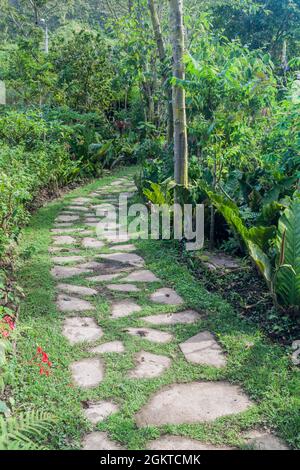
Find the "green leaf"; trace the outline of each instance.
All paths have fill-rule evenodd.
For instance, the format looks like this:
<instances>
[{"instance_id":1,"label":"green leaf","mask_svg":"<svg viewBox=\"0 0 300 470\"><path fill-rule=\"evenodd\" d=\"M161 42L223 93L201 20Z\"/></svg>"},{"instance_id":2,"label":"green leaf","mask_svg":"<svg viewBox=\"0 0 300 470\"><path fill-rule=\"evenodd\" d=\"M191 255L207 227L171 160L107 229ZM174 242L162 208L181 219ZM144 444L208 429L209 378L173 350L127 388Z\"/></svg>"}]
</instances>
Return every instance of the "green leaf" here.
<instances>
[{"instance_id":1,"label":"green leaf","mask_svg":"<svg viewBox=\"0 0 300 470\"><path fill-rule=\"evenodd\" d=\"M300 196L295 196L290 205L284 212L279 221L278 230L278 235L276 241L276 245L278 253L277 266L278 271L277 275L275 288L279 299L284 305L300 307ZM282 251L282 246L284 240L283 254ZM281 261L279 258L281 252Z\"/></svg>"}]
</instances>

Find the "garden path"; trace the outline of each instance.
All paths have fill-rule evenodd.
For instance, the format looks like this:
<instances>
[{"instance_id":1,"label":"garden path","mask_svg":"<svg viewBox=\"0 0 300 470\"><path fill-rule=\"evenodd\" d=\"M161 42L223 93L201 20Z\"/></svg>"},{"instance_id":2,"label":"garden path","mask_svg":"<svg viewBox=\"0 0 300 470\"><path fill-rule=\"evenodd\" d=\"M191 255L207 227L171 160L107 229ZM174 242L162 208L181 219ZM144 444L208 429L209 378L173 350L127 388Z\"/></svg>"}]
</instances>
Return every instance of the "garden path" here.
<instances>
[{"instance_id":1,"label":"garden path","mask_svg":"<svg viewBox=\"0 0 300 470\"><path fill-rule=\"evenodd\" d=\"M96 234L98 222L106 215L111 205L118 207L119 192L131 197L136 190L130 178L125 175L83 197L73 198L58 216L52 231L51 260L53 264L51 274L57 283L57 309L63 315L62 332L72 349L80 346L80 357L69 366L74 386L84 391L94 390L93 399L85 401L82 411L89 423L91 432L86 433L82 441L82 449L107 450L122 449L123 445L101 428L101 423L119 412L120 406L127 406L122 401L122 394L107 401L97 389L116 362L121 361L127 346L120 337L120 333L131 336L135 340L134 366L126 374L126 380L133 381L142 383L154 381L172 369L172 355L168 351L168 345L177 341L176 333L181 326L199 324L199 329L186 340L177 344L178 352L187 364L207 366L216 371L226 367L226 356L213 331L201 330L201 312L187 309L183 298L148 269L144 260L137 251L133 241L126 236L120 239L113 233L118 226L118 221L111 219L108 225L108 232L100 237ZM223 380L201 380L200 376L194 380L170 383L154 389L146 401L134 414L136 428L174 426L190 425L197 423L213 423L217 419L242 413L250 409L254 404L240 387ZM147 448L157 450L169 450L228 449L226 445L213 445L209 442L173 434L164 433L148 441ZM282 449L287 448L277 437L266 431L255 430L242 438L243 444L262 449ZM108 313L101 313L103 304L108 305ZM101 315L105 317L105 322L101 321ZM114 361L107 361L110 356Z\"/></svg>"}]
</instances>

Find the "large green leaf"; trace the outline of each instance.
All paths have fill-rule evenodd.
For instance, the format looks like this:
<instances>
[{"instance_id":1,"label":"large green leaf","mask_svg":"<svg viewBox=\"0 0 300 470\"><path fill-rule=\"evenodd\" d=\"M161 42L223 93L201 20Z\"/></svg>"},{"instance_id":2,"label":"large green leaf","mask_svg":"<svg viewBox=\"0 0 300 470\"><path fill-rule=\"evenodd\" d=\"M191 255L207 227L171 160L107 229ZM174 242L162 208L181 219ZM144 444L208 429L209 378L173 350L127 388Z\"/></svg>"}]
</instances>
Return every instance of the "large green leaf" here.
<instances>
[{"instance_id":1,"label":"large green leaf","mask_svg":"<svg viewBox=\"0 0 300 470\"><path fill-rule=\"evenodd\" d=\"M278 253L277 267L278 271L275 288L280 301L285 305L300 307L300 196L295 196L290 205L284 212L279 221L278 230L278 234L276 242ZM284 239L284 246L282 250L283 241Z\"/></svg>"},{"instance_id":2,"label":"large green leaf","mask_svg":"<svg viewBox=\"0 0 300 470\"><path fill-rule=\"evenodd\" d=\"M263 276L270 290L271 288L272 290L272 266L270 261L267 255L263 252L259 246L250 240L249 240L247 244L248 249L251 257L257 266L259 270Z\"/></svg>"},{"instance_id":3,"label":"large green leaf","mask_svg":"<svg viewBox=\"0 0 300 470\"><path fill-rule=\"evenodd\" d=\"M276 234L276 227L274 226L266 227L260 226L256 226L258 227L251 227L248 231L248 236L250 240L256 244L263 250L267 250L269 247L269 241L275 238Z\"/></svg>"}]
</instances>

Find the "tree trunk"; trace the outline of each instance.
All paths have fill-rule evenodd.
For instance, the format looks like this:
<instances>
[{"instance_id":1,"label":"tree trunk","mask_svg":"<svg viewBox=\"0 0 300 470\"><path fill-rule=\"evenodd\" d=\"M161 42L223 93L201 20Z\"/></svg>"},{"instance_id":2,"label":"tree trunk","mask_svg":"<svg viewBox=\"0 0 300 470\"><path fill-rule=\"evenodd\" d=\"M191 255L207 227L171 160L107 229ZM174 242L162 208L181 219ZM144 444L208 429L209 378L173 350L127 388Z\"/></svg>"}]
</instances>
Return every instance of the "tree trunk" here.
<instances>
[{"instance_id":1,"label":"tree trunk","mask_svg":"<svg viewBox=\"0 0 300 470\"><path fill-rule=\"evenodd\" d=\"M185 187L188 187L188 156L187 133L186 111L185 100L185 89L176 83L173 86L173 103L174 125L174 174L176 183ZM183 19L183 0L169 0L170 6L170 19L171 39L173 50L173 75L177 80L185 80L185 70L183 58L185 46Z\"/></svg>"},{"instance_id":2,"label":"tree trunk","mask_svg":"<svg viewBox=\"0 0 300 470\"><path fill-rule=\"evenodd\" d=\"M128 0L128 10L130 14L132 12L133 4L133 0Z\"/></svg>"},{"instance_id":3,"label":"tree trunk","mask_svg":"<svg viewBox=\"0 0 300 470\"><path fill-rule=\"evenodd\" d=\"M159 58L162 64L164 72L163 73L163 78L164 82L169 82L168 70L166 70L167 65L166 62L166 53L162 34L160 22L155 5L155 0L148 0L148 4L151 16L155 39L156 40ZM168 105L167 107L168 113L168 125L167 138L169 145L172 142L174 133L173 118L172 90L170 84L166 83L166 97Z\"/></svg>"}]
</instances>

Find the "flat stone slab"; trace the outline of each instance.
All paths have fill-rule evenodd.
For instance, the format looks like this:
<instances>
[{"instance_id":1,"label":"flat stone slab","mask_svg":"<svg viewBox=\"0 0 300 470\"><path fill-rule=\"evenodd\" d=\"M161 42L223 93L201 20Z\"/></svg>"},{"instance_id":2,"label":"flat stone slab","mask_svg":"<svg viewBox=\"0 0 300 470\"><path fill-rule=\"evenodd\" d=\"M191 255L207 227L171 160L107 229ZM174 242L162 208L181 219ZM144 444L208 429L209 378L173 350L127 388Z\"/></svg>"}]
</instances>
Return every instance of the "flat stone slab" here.
<instances>
[{"instance_id":1,"label":"flat stone slab","mask_svg":"<svg viewBox=\"0 0 300 470\"><path fill-rule=\"evenodd\" d=\"M82 229L81 233L79 234L84 236L88 235L92 235L94 234L94 230L90 229Z\"/></svg>"},{"instance_id":2,"label":"flat stone slab","mask_svg":"<svg viewBox=\"0 0 300 470\"><path fill-rule=\"evenodd\" d=\"M208 331L204 331L192 337L186 341L180 344L180 348L184 355L187 361L196 364L202 364L212 366L219 368L226 366L226 357L225 357L222 349L215 339L213 335Z\"/></svg>"},{"instance_id":3,"label":"flat stone slab","mask_svg":"<svg viewBox=\"0 0 300 470\"><path fill-rule=\"evenodd\" d=\"M171 341L173 337L170 333L164 332L157 330L149 328L129 328L125 330L125 331L134 336L137 336L143 339L145 339L152 342L159 343L167 343Z\"/></svg>"},{"instance_id":4,"label":"flat stone slab","mask_svg":"<svg viewBox=\"0 0 300 470\"><path fill-rule=\"evenodd\" d=\"M105 432L94 432L85 436L82 443L82 449L85 450L94 450L98 451L105 450L123 450L123 448L118 444L117 443L110 440Z\"/></svg>"},{"instance_id":5,"label":"flat stone slab","mask_svg":"<svg viewBox=\"0 0 300 470\"><path fill-rule=\"evenodd\" d=\"M133 253L121 253L116 252L118 253L107 254L103 254L99 256L103 259L120 262L120 263L124 263L129 264L133 266L143 266L144 264L144 260L139 256Z\"/></svg>"},{"instance_id":6,"label":"flat stone slab","mask_svg":"<svg viewBox=\"0 0 300 470\"><path fill-rule=\"evenodd\" d=\"M52 257L51 261L56 264L60 264L61 265L71 263L76 263L84 261L86 259L82 256L78 256L74 255L75 256L58 256Z\"/></svg>"},{"instance_id":7,"label":"flat stone slab","mask_svg":"<svg viewBox=\"0 0 300 470\"><path fill-rule=\"evenodd\" d=\"M86 197L79 197L75 199L72 199L71 203L74 204L79 205L88 204L91 200L90 198Z\"/></svg>"},{"instance_id":8,"label":"flat stone slab","mask_svg":"<svg viewBox=\"0 0 300 470\"><path fill-rule=\"evenodd\" d=\"M101 358L86 358L88 359L83 359L76 362L72 363L70 367L74 383L82 388L92 388L97 386L103 380L104 372L104 367Z\"/></svg>"},{"instance_id":9,"label":"flat stone slab","mask_svg":"<svg viewBox=\"0 0 300 470\"><path fill-rule=\"evenodd\" d=\"M168 357L160 355L150 353L148 352L142 351L137 354L135 359L137 363L136 368L129 372L128 376L131 378L152 378L160 376L166 369L170 367L172 361Z\"/></svg>"},{"instance_id":10,"label":"flat stone slab","mask_svg":"<svg viewBox=\"0 0 300 470\"><path fill-rule=\"evenodd\" d=\"M91 401L84 410L84 414L88 421L95 425L103 421L112 414L118 411L118 406L114 403L110 401L101 401L93 403Z\"/></svg>"},{"instance_id":11,"label":"flat stone slab","mask_svg":"<svg viewBox=\"0 0 300 470\"><path fill-rule=\"evenodd\" d=\"M125 350L123 343L121 341L115 340L117 341L113 341L105 343L90 349L90 352L94 354L116 353L123 353Z\"/></svg>"},{"instance_id":12,"label":"flat stone slab","mask_svg":"<svg viewBox=\"0 0 300 470\"><path fill-rule=\"evenodd\" d=\"M82 245L84 248L88 248L95 249L103 248L105 244L101 241L95 238L88 237L84 237L82 241Z\"/></svg>"},{"instance_id":13,"label":"flat stone slab","mask_svg":"<svg viewBox=\"0 0 300 470\"><path fill-rule=\"evenodd\" d=\"M60 311L65 312L73 312L87 311L94 310L95 308L91 303L85 300L75 297L68 296L68 295L61 294L58 296L57 303L57 307Z\"/></svg>"},{"instance_id":14,"label":"flat stone slab","mask_svg":"<svg viewBox=\"0 0 300 470\"><path fill-rule=\"evenodd\" d=\"M58 222L72 222L77 221L81 218L80 217L79 215L61 215L57 217L55 221Z\"/></svg>"},{"instance_id":15,"label":"flat stone slab","mask_svg":"<svg viewBox=\"0 0 300 470\"><path fill-rule=\"evenodd\" d=\"M80 275L86 273L90 273L91 269L79 267L58 266L55 266L55 267L51 269L51 274L53 278L58 279L65 279Z\"/></svg>"},{"instance_id":16,"label":"flat stone slab","mask_svg":"<svg viewBox=\"0 0 300 470\"><path fill-rule=\"evenodd\" d=\"M126 244L122 245L116 245L109 248L113 251L121 251L132 252L136 250L136 248L134 244Z\"/></svg>"},{"instance_id":17,"label":"flat stone slab","mask_svg":"<svg viewBox=\"0 0 300 470\"><path fill-rule=\"evenodd\" d=\"M57 285L57 289L58 289L69 294L74 294L86 296L94 296L98 294L97 290L83 286L79 286L70 284L64 284L62 283Z\"/></svg>"},{"instance_id":18,"label":"flat stone slab","mask_svg":"<svg viewBox=\"0 0 300 470\"><path fill-rule=\"evenodd\" d=\"M132 284L110 284L106 286L109 290L119 292L139 292L140 290L136 285Z\"/></svg>"},{"instance_id":19,"label":"flat stone slab","mask_svg":"<svg viewBox=\"0 0 300 470\"><path fill-rule=\"evenodd\" d=\"M116 234L116 233L112 231L113 232L107 232L104 234L102 236L103 239L107 240L107 242L114 244L119 244L123 242L127 242L130 241L130 236L127 234Z\"/></svg>"},{"instance_id":20,"label":"flat stone slab","mask_svg":"<svg viewBox=\"0 0 300 470\"><path fill-rule=\"evenodd\" d=\"M207 267L208 269L212 271L221 270L228 270L237 269L241 267L241 266L237 259L223 253L219 253L203 252L201 256L202 258L203 256L203 262Z\"/></svg>"},{"instance_id":21,"label":"flat stone slab","mask_svg":"<svg viewBox=\"0 0 300 470\"><path fill-rule=\"evenodd\" d=\"M87 278L88 281L95 282L105 282L113 280L121 276L122 275L121 271L120 273L111 274L107 274L95 276Z\"/></svg>"},{"instance_id":22,"label":"flat stone slab","mask_svg":"<svg viewBox=\"0 0 300 470\"><path fill-rule=\"evenodd\" d=\"M200 441L182 436L165 435L151 442L146 448L148 450L232 450L228 447L224 446L220 447L221 446L215 446L208 443L200 442Z\"/></svg>"},{"instance_id":23,"label":"flat stone slab","mask_svg":"<svg viewBox=\"0 0 300 470\"><path fill-rule=\"evenodd\" d=\"M65 319L63 326L63 334L69 341L72 345L83 342L91 342L95 341L99 339L103 336L103 332L94 319L89 317L73 317Z\"/></svg>"},{"instance_id":24,"label":"flat stone slab","mask_svg":"<svg viewBox=\"0 0 300 470\"><path fill-rule=\"evenodd\" d=\"M234 414L242 412L248 409L252 404L248 398L239 387L226 382L193 382L186 384L175 384L164 389L155 394L136 416L136 421L139 426L160 426L168 424L190 424L202 422L210 422L220 417Z\"/></svg>"},{"instance_id":25,"label":"flat stone slab","mask_svg":"<svg viewBox=\"0 0 300 470\"><path fill-rule=\"evenodd\" d=\"M155 276L151 271L147 270L139 270L141 271L137 271L133 272L123 279L123 281L128 282L160 282L160 279Z\"/></svg>"},{"instance_id":26,"label":"flat stone slab","mask_svg":"<svg viewBox=\"0 0 300 470\"><path fill-rule=\"evenodd\" d=\"M66 211L75 212L84 212L84 213L89 211L90 210L86 207L79 205L73 205L66 207Z\"/></svg>"},{"instance_id":27,"label":"flat stone slab","mask_svg":"<svg viewBox=\"0 0 300 470\"><path fill-rule=\"evenodd\" d=\"M267 431L261 430L255 430L250 432L245 435L246 439L247 446L255 450L289 450L289 447L285 443L285 442L273 434Z\"/></svg>"},{"instance_id":28,"label":"flat stone slab","mask_svg":"<svg viewBox=\"0 0 300 470\"><path fill-rule=\"evenodd\" d=\"M72 224L74 223L64 223L60 222L62 223L56 223L54 224L54 228L59 228L59 229L63 228L67 228L75 226Z\"/></svg>"},{"instance_id":29,"label":"flat stone slab","mask_svg":"<svg viewBox=\"0 0 300 470\"><path fill-rule=\"evenodd\" d=\"M89 223L93 223L94 224L95 222L96 226L99 221L99 219L94 216L90 216L85 218L85 222L89 224Z\"/></svg>"},{"instance_id":30,"label":"flat stone slab","mask_svg":"<svg viewBox=\"0 0 300 470\"><path fill-rule=\"evenodd\" d=\"M126 317L134 313L140 312L141 308L138 304L131 300L121 300L123 301L115 302L113 303L111 309L111 314L113 318L117 318Z\"/></svg>"},{"instance_id":31,"label":"flat stone slab","mask_svg":"<svg viewBox=\"0 0 300 470\"><path fill-rule=\"evenodd\" d=\"M155 325L166 325L187 324L191 324L201 320L201 316L198 312L191 310L186 310L186 311L175 313L169 313L165 314L153 315L140 318L142 320Z\"/></svg>"},{"instance_id":32,"label":"flat stone slab","mask_svg":"<svg viewBox=\"0 0 300 470\"><path fill-rule=\"evenodd\" d=\"M71 247L69 248L57 246L53 246L55 247L49 247L48 250L49 253L62 253L69 254L80 253L81 251L81 250L77 248L73 248Z\"/></svg>"},{"instance_id":33,"label":"flat stone slab","mask_svg":"<svg viewBox=\"0 0 300 470\"><path fill-rule=\"evenodd\" d=\"M168 305L180 305L184 303L183 299L177 294L175 290L168 288L162 288L151 294L150 299L152 302L157 303Z\"/></svg>"},{"instance_id":34,"label":"flat stone slab","mask_svg":"<svg viewBox=\"0 0 300 470\"><path fill-rule=\"evenodd\" d=\"M54 245L71 245L76 244L76 240L74 237L70 236L57 236L53 238L53 241Z\"/></svg>"}]
</instances>

